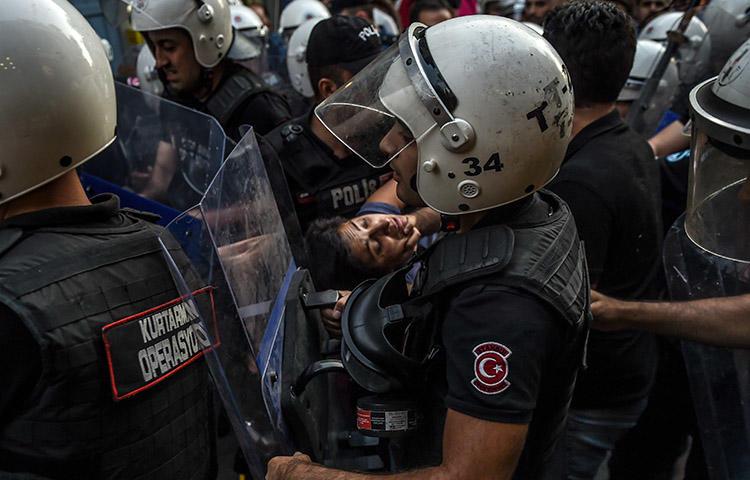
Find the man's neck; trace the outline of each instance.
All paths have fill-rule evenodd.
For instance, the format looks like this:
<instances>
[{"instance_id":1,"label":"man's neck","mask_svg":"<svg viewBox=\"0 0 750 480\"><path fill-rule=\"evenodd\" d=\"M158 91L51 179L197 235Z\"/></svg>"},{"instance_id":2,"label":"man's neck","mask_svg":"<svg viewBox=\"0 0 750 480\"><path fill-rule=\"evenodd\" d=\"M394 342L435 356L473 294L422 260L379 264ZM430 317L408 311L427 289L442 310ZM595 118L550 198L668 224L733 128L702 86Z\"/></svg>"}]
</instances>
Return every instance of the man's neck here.
<instances>
[{"instance_id":1,"label":"man's neck","mask_svg":"<svg viewBox=\"0 0 750 480\"><path fill-rule=\"evenodd\" d=\"M522 211L523 211L534 202L534 193L508 204L504 205L488 210L468 214L460 216L461 222L459 233L466 233L476 226L478 223L488 215L493 215L493 221L503 222L504 220L511 221Z\"/></svg>"},{"instance_id":2,"label":"man's neck","mask_svg":"<svg viewBox=\"0 0 750 480\"><path fill-rule=\"evenodd\" d=\"M336 158L341 159L348 157L351 153L348 148L335 137L322 123L313 112L310 118L310 126L311 130L316 137L330 148Z\"/></svg>"},{"instance_id":3,"label":"man's neck","mask_svg":"<svg viewBox=\"0 0 750 480\"><path fill-rule=\"evenodd\" d=\"M584 107L576 107L574 111L571 138L573 138L587 126L610 113L615 109L615 105L613 101L612 103L602 103Z\"/></svg>"},{"instance_id":4,"label":"man's neck","mask_svg":"<svg viewBox=\"0 0 750 480\"><path fill-rule=\"evenodd\" d=\"M226 69L225 62L221 62L210 71L208 85L201 87L195 96L200 102L204 102L216 91L225 73Z\"/></svg>"},{"instance_id":5,"label":"man's neck","mask_svg":"<svg viewBox=\"0 0 750 480\"><path fill-rule=\"evenodd\" d=\"M76 171L73 170L44 186L30 192L18 198L0 206L0 222L15 216L51 208L81 206L86 206L91 204L81 184Z\"/></svg>"}]
</instances>

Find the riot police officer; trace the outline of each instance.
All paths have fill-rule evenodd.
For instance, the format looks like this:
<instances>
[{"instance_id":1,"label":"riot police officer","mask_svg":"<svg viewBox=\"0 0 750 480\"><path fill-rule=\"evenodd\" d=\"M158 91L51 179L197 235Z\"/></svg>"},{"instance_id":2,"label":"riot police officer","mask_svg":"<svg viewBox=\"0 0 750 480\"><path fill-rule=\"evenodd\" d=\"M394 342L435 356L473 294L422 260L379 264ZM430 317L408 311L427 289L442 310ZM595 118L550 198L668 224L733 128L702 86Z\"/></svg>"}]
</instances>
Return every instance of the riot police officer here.
<instances>
[{"instance_id":1,"label":"riot police officer","mask_svg":"<svg viewBox=\"0 0 750 480\"><path fill-rule=\"evenodd\" d=\"M215 0L203 0L196 2L187 2L180 0L163 0L147 2L132 2L131 22L133 29L143 33L156 60L156 68L164 85L166 98L211 115L217 119L231 139L239 140L241 125L251 125L258 134L264 134L290 118L289 107L286 101L269 87L258 75L234 62L230 57L240 60L250 58L257 54L257 46L241 35L237 34L232 27L230 10L226 2Z\"/></svg>"},{"instance_id":2,"label":"riot police officer","mask_svg":"<svg viewBox=\"0 0 750 480\"><path fill-rule=\"evenodd\" d=\"M205 346L197 337L185 302L181 300L163 257L160 237L187 270L187 261L174 240L146 214L119 209L118 198L111 194L88 199L74 170L115 141L116 117L115 89L109 64L96 33L74 7L64 0L9 0L0 14L0 150L0 333L3 391L0 401L0 475L4 478L209 478L215 473L207 370L200 358Z\"/></svg>"},{"instance_id":3,"label":"riot police officer","mask_svg":"<svg viewBox=\"0 0 750 480\"><path fill-rule=\"evenodd\" d=\"M449 20L432 27L414 23L398 42L315 110L322 123L362 159L377 167L389 163L396 174L398 197L410 206L429 206L445 215L445 225L460 229L437 242L421 260L423 268L409 294L403 279L411 266L361 285L336 306L342 312L342 361L348 373L363 389L376 394L401 394L420 406L426 424L406 442L398 469L417 469L380 478L538 478L554 472L553 458L577 371L582 361L588 313L588 281L583 250L569 209L558 197L541 189L560 168L571 133L574 104L570 78L561 59L545 39L515 21L493 16L470 16ZM300 456L274 458L269 465L269 478L370 478L359 474L331 471ZM378 429L363 410L357 422L361 429Z\"/></svg>"},{"instance_id":4,"label":"riot police officer","mask_svg":"<svg viewBox=\"0 0 750 480\"><path fill-rule=\"evenodd\" d=\"M316 218L338 215L353 216L370 195L390 177L386 169L372 167L361 162L313 115L311 110L305 115L276 128L265 137L280 158L294 201L296 212L303 230ZM350 79L380 53L381 45L378 31L366 21L357 17L334 16L320 21L312 28L305 52L306 65L309 81L317 102L324 100Z\"/></svg>"}]
</instances>

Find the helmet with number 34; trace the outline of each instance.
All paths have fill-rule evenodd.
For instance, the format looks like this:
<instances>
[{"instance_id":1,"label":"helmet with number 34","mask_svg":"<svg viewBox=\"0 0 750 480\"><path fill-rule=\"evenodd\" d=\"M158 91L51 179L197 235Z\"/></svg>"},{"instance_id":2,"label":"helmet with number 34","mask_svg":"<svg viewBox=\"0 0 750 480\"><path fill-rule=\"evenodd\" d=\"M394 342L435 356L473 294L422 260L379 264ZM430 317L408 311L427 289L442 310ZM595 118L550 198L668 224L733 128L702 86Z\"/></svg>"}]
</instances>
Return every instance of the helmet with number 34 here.
<instances>
[{"instance_id":1,"label":"helmet with number 34","mask_svg":"<svg viewBox=\"0 0 750 480\"><path fill-rule=\"evenodd\" d=\"M382 166L397 157L415 143L418 151L418 164L414 177L400 179L418 193L423 203L444 214L462 214L489 209L518 200L541 188L553 178L561 164L570 138L574 105L571 83L565 66L551 45L539 35L518 22L495 16L476 15L453 19L429 28L417 22L391 47L316 109L316 115L335 136L359 157L373 166ZM402 140L397 148L382 148L397 133Z\"/></svg>"}]
</instances>

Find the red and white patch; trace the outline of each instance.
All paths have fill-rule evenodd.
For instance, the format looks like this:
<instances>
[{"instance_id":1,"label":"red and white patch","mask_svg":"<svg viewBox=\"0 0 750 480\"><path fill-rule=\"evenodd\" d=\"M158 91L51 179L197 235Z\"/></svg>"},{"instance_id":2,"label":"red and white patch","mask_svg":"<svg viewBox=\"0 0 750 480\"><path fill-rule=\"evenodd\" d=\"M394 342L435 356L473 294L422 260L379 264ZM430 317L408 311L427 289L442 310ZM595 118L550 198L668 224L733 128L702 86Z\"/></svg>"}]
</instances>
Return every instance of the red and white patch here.
<instances>
[{"instance_id":1,"label":"red and white patch","mask_svg":"<svg viewBox=\"0 0 750 480\"><path fill-rule=\"evenodd\" d=\"M504 391L510 386L510 382L506 380L509 372L509 367L507 359L512 353L510 349L500 343L494 342L485 342L474 347L473 352L475 356L474 367L475 378L470 382L474 387L481 392L490 395L498 394Z\"/></svg>"}]
</instances>

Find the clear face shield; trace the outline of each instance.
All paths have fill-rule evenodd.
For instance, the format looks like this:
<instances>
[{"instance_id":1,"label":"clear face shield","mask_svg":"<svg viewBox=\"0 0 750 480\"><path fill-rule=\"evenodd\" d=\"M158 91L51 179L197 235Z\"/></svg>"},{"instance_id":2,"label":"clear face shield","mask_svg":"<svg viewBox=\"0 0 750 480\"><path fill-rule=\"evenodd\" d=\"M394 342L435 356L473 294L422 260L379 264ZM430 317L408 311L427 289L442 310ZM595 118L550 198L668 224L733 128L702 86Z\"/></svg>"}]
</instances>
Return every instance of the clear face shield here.
<instances>
[{"instance_id":1,"label":"clear face shield","mask_svg":"<svg viewBox=\"0 0 750 480\"><path fill-rule=\"evenodd\" d=\"M434 91L430 74L439 75L425 60L424 51L426 44L423 36L418 33L424 26L414 25L400 39L398 43L390 47L346 84L319 105L315 112L318 118L334 136L365 162L375 167L383 167L405 149L422 138L433 129L452 120L449 110Z\"/></svg>"},{"instance_id":2,"label":"clear face shield","mask_svg":"<svg viewBox=\"0 0 750 480\"><path fill-rule=\"evenodd\" d=\"M690 186L685 226L688 235L692 241L702 248L718 256L741 262L750 262L750 150L740 149L710 137L693 123Z\"/></svg>"}]
</instances>

